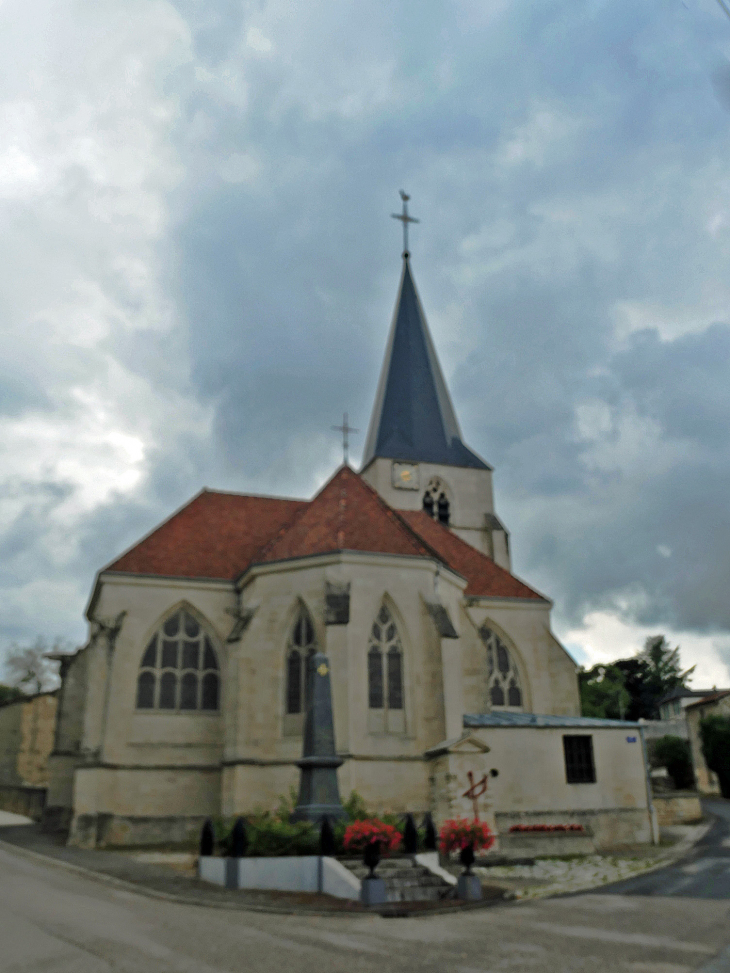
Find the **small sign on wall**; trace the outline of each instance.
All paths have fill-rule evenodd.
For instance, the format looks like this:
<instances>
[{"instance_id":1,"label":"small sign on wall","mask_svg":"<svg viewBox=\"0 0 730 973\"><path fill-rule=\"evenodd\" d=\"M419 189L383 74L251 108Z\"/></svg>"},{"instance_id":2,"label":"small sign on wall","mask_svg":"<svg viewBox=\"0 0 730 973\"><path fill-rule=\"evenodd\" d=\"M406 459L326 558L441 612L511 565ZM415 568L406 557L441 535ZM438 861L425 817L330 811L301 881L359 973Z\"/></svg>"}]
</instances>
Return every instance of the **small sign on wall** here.
<instances>
[{"instance_id":1,"label":"small sign on wall","mask_svg":"<svg viewBox=\"0 0 730 973\"><path fill-rule=\"evenodd\" d=\"M627 736L625 740L629 743L636 743L637 741L637 737L635 736Z\"/></svg>"}]
</instances>

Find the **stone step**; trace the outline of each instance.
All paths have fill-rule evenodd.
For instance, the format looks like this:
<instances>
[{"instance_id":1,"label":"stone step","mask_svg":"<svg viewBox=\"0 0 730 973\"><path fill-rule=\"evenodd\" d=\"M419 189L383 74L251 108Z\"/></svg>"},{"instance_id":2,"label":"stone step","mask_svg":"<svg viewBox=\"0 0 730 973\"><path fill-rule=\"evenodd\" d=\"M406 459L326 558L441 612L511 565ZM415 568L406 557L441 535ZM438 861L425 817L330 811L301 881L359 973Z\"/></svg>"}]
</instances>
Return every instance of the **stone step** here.
<instances>
[{"instance_id":1,"label":"stone step","mask_svg":"<svg viewBox=\"0 0 730 973\"><path fill-rule=\"evenodd\" d=\"M376 870L376 875L385 882L387 902L436 901L453 894L453 887L439 876L431 873L425 866L417 864L414 860L405 858L382 860ZM358 859L342 860L342 864L360 881L370 873L367 867Z\"/></svg>"},{"instance_id":2,"label":"stone step","mask_svg":"<svg viewBox=\"0 0 730 973\"><path fill-rule=\"evenodd\" d=\"M392 880L406 880L417 881L421 878L426 879L434 879L437 881L442 881L439 877L433 875L427 868L407 868L384 870L378 867L375 874L387 881ZM369 869L363 865L350 868L351 872L361 879L369 874Z\"/></svg>"},{"instance_id":3,"label":"stone step","mask_svg":"<svg viewBox=\"0 0 730 973\"><path fill-rule=\"evenodd\" d=\"M415 875L412 873L404 875L394 874L381 874L376 872L377 878L382 878L386 885L391 885L404 888L408 885L445 885L444 881L436 875L431 875L430 871L423 875ZM363 868L362 872L354 872L353 874L362 881L368 873Z\"/></svg>"}]
</instances>

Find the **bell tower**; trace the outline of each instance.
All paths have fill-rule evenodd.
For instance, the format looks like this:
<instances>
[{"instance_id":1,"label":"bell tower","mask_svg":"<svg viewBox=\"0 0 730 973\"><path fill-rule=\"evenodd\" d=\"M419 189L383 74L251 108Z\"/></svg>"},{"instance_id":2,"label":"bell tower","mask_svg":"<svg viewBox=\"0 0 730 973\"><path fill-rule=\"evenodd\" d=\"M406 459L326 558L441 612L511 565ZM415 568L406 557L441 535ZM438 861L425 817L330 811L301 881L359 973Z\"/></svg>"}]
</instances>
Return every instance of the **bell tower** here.
<instances>
[{"instance_id":1,"label":"bell tower","mask_svg":"<svg viewBox=\"0 0 730 973\"><path fill-rule=\"evenodd\" d=\"M506 569L510 570L509 534L494 512L491 467L463 443L460 429L411 273L409 252L406 246L403 253L403 265L394 314L364 450L362 476L393 508L407 510L422 509ZM395 218L416 222L407 213L405 196L403 213Z\"/></svg>"}]
</instances>

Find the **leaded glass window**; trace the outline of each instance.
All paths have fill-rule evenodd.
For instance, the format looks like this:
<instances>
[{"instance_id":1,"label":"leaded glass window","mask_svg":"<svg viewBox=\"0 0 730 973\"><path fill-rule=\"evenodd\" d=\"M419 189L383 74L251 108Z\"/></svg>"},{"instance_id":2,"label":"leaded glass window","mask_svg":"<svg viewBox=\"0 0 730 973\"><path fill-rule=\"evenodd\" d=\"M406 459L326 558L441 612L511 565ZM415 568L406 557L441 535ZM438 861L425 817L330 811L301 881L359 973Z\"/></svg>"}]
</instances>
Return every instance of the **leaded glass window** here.
<instances>
[{"instance_id":1,"label":"leaded glass window","mask_svg":"<svg viewBox=\"0 0 730 973\"><path fill-rule=\"evenodd\" d=\"M305 607L301 604L294 622L289 641L286 663L286 713L291 715L303 712L306 708L306 695L307 689L306 668L308 660L316 651L314 628L311 618Z\"/></svg>"},{"instance_id":2,"label":"leaded glass window","mask_svg":"<svg viewBox=\"0 0 730 973\"><path fill-rule=\"evenodd\" d=\"M137 683L136 705L138 710L193 711L218 711L220 695L220 677L218 659L210 637L196 617L186 609L180 609L163 623L147 645L142 657Z\"/></svg>"},{"instance_id":3,"label":"leaded glass window","mask_svg":"<svg viewBox=\"0 0 730 973\"><path fill-rule=\"evenodd\" d=\"M519 673L512 654L500 637L485 625L479 632L485 646L487 658L487 695L489 708L523 709L523 695Z\"/></svg>"},{"instance_id":4,"label":"leaded glass window","mask_svg":"<svg viewBox=\"0 0 730 973\"><path fill-rule=\"evenodd\" d=\"M386 709L393 711L403 710L403 658L402 647L395 622L387 605L383 604L371 629L368 653L368 701L370 710Z\"/></svg>"}]
</instances>

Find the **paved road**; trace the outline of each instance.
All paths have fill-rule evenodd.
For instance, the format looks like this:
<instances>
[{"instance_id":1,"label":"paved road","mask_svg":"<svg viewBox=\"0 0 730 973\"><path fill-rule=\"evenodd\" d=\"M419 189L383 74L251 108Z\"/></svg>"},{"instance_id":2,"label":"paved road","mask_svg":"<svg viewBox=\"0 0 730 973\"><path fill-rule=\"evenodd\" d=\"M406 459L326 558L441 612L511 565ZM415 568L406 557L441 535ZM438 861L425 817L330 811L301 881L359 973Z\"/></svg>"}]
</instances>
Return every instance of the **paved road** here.
<instances>
[{"instance_id":1,"label":"paved road","mask_svg":"<svg viewBox=\"0 0 730 973\"><path fill-rule=\"evenodd\" d=\"M675 896L730 901L730 801L703 800L703 809L716 818L713 825L688 856L675 865L649 874L622 881L602 890L602 895L607 893L636 896Z\"/></svg>"},{"instance_id":2,"label":"paved road","mask_svg":"<svg viewBox=\"0 0 730 973\"><path fill-rule=\"evenodd\" d=\"M484 910L425 918L385 919L379 916L286 916L221 910L152 899L37 860L31 860L6 845L0 847L0 972L7 973L275 973L411 973L520 973L677 973L730 971L730 951L718 966L713 958L730 942L730 901L592 894L530 903L506 904Z\"/></svg>"}]
</instances>

